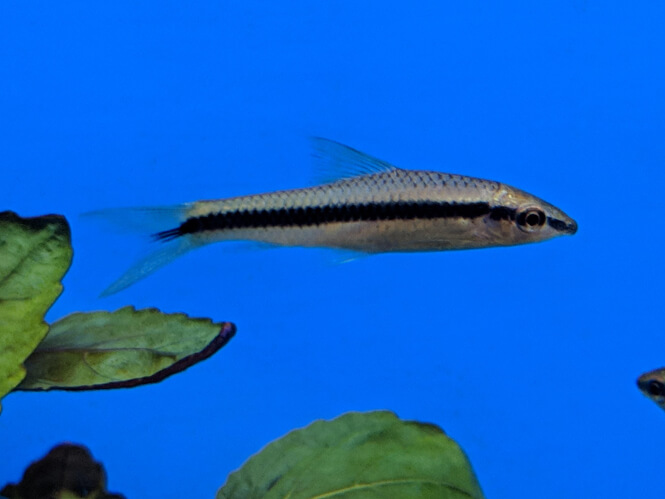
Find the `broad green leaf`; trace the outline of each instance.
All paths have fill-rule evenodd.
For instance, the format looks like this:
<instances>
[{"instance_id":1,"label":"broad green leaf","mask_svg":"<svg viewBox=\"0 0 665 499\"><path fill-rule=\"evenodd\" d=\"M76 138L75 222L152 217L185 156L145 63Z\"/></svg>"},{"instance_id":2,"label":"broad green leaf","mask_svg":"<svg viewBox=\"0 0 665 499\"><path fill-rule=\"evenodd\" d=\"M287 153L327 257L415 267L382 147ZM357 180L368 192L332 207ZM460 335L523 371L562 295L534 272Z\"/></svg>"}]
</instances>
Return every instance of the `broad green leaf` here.
<instances>
[{"instance_id":1,"label":"broad green leaf","mask_svg":"<svg viewBox=\"0 0 665 499\"><path fill-rule=\"evenodd\" d=\"M60 280L69 268L72 257L69 227L64 217L55 215L32 218L22 218L12 212L1 212L0 217L0 399L13 389L26 376L23 363L47 333L48 327L44 320L44 315L62 291Z\"/></svg>"},{"instance_id":2,"label":"broad green leaf","mask_svg":"<svg viewBox=\"0 0 665 499\"><path fill-rule=\"evenodd\" d=\"M229 341L235 333L235 326L231 323L213 323L208 319L193 319L183 314L165 314L156 309L136 310L132 307L125 307L113 312L74 313L54 323L46 337L26 361L27 375L16 390L82 390L131 387L160 381L212 355Z\"/></svg>"},{"instance_id":3,"label":"broad green leaf","mask_svg":"<svg viewBox=\"0 0 665 499\"><path fill-rule=\"evenodd\" d=\"M269 499L274 498L307 499L433 498L442 499L481 499L483 495L466 456L459 446L437 426L398 419L394 413L384 411L365 413L348 413L330 421L317 421L302 429L296 430L271 443L228 477L226 484L217 492L217 499Z\"/></svg>"}]
</instances>

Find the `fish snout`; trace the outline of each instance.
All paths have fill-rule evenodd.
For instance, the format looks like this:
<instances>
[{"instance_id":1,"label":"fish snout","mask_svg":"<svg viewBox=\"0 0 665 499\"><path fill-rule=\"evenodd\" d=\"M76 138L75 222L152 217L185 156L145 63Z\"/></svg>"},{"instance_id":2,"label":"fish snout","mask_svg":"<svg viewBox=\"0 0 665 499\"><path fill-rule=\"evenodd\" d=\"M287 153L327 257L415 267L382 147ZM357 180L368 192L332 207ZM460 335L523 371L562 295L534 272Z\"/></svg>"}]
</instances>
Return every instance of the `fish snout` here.
<instances>
[{"instance_id":1,"label":"fish snout","mask_svg":"<svg viewBox=\"0 0 665 499\"><path fill-rule=\"evenodd\" d=\"M645 377L647 378L641 378L637 380L637 384L640 390L652 397L661 397L661 398L665 396L665 385L658 380L651 378Z\"/></svg>"},{"instance_id":2,"label":"fish snout","mask_svg":"<svg viewBox=\"0 0 665 499\"><path fill-rule=\"evenodd\" d=\"M578 226L575 220L564 215L558 218L551 216L547 218L548 225L556 231L560 233L572 235L576 233L578 229Z\"/></svg>"}]
</instances>

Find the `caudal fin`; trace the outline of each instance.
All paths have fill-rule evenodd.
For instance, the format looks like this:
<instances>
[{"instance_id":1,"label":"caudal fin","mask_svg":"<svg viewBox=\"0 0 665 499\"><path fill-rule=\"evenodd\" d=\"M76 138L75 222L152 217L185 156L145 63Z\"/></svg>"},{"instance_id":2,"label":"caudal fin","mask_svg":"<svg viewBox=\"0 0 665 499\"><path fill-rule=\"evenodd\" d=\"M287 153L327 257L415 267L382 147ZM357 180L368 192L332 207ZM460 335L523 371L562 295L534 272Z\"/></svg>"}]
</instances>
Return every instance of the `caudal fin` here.
<instances>
[{"instance_id":1,"label":"caudal fin","mask_svg":"<svg viewBox=\"0 0 665 499\"><path fill-rule=\"evenodd\" d=\"M170 232L180 226L186 219L187 204L171 206L105 209L86 213L83 217L100 221L123 232L137 233L143 235L149 247L147 255L139 259L122 275L102 292L100 296L108 296L116 293L128 287L166 265L187 252L200 246L187 235L169 238L158 237L158 234Z\"/></svg>"}]
</instances>

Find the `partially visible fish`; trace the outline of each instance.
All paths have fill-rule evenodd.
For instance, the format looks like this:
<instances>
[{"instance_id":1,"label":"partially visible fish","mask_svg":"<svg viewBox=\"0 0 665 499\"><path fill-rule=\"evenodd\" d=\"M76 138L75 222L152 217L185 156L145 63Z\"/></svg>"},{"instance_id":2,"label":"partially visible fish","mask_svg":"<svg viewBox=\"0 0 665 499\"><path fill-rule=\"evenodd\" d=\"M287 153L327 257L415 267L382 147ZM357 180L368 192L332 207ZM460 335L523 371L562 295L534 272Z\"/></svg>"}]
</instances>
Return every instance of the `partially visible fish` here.
<instances>
[{"instance_id":1,"label":"partially visible fish","mask_svg":"<svg viewBox=\"0 0 665 499\"><path fill-rule=\"evenodd\" d=\"M661 368L643 374L638 378L637 383L638 387L642 392L646 396L655 402L660 407L665 410L665 368Z\"/></svg>"},{"instance_id":2,"label":"partially visible fish","mask_svg":"<svg viewBox=\"0 0 665 499\"><path fill-rule=\"evenodd\" d=\"M541 241L561 235L572 235L578 230L576 222L556 207L530 194L502 183L455 174L402 169L331 140L314 138L315 156L323 167L335 172L330 182L318 186L208 201L199 201L168 208L133 208L101 211L94 214L136 225L138 218L152 233L153 240L163 245L159 250L138 262L105 291L104 296L120 291L191 249L219 241L252 241L282 246L319 247L335 248L364 253L430 251L506 246Z\"/></svg>"}]
</instances>

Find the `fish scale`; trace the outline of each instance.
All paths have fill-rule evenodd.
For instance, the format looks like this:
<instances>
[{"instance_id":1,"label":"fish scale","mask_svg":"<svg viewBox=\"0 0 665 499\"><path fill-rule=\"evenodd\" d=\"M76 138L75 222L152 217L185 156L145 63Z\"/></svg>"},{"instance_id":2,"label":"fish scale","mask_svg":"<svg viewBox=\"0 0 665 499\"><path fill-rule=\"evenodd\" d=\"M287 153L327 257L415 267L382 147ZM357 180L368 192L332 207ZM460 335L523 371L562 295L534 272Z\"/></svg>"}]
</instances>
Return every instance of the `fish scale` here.
<instances>
[{"instance_id":1,"label":"fish scale","mask_svg":"<svg viewBox=\"0 0 665 499\"><path fill-rule=\"evenodd\" d=\"M438 200L452 202L467 202L490 201L493 193L499 190L501 183L457 175L425 171L415 171L395 168L391 171L343 180L321 186L280 191L270 193L235 197L223 200L203 201L192 203L187 213L188 217L207 215L211 213L230 212L240 210L263 209L275 209L283 207L295 207L352 204L368 202L385 202Z\"/></svg>"}]
</instances>

